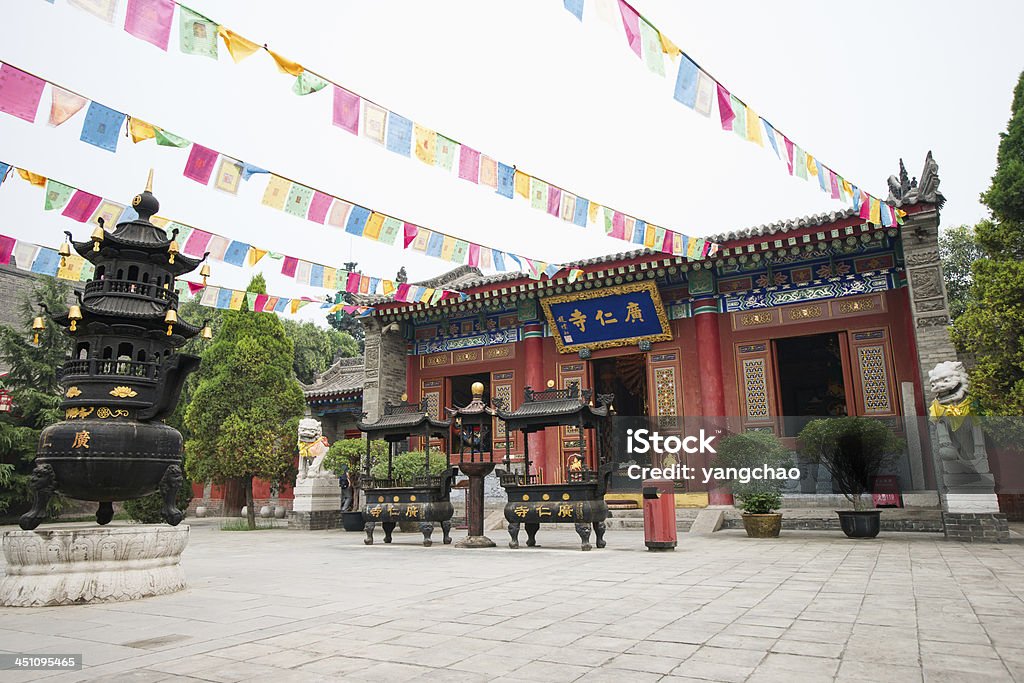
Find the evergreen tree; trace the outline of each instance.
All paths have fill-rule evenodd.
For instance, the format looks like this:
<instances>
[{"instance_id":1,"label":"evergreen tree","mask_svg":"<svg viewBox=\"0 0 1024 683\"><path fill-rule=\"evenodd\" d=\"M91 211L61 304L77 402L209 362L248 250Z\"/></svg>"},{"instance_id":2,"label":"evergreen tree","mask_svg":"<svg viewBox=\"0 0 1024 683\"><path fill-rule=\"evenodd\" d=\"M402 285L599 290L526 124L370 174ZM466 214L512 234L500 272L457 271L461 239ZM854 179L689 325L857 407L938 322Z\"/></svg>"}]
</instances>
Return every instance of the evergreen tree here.
<instances>
[{"instance_id":1,"label":"evergreen tree","mask_svg":"<svg viewBox=\"0 0 1024 683\"><path fill-rule=\"evenodd\" d=\"M954 337L960 347L975 354L976 364L971 373L972 393L989 415L1024 416L1024 74L1022 74L1015 89L1010 118L1006 132L1002 134L997 157L997 168L990 187L982 196L993 217L976 225L975 232L983 257L975 261L972 268L973 279L972 300L955 324Z\"/></svg>"},{"instance_id":2,"label":"evergreen tree","mask_svg":"<svg viewBox=\"0 0 1024 683\"><path fill-rule=\"evenodd\" d=\"M350 334L329 328L324 329L311 322L300 322L289 320L283 320L285 331L294 344L294 358L293 369L300 382L307 384L312 382L315 374L325 371L338 357L352 357L358 354L358 344Z\"/></svg>"},{"instance_id":3,"label":"evergreen tree","mask_svg":"<svg viewBox=\"0 0 1024 683\"><path fill-rule=\"evenodd\" d=\"M293 373L294 349L279 318L271 313L255 313L243 307L242 311L224 311L219 333L204 351L196 385L183 417L190 436L185 444L187 473L192 480L221 482L233 478L242 478L245 484L249 529L255 529L255 514L252 495L252 479L257 478L280 482L288 479L295 458L297 425L305 406L303 395ZM249 292L266 293L263 276L256 276L247 288Z\"/></svg>"},{"instance_id":4,"label":"evergreen tree","mask_svg":"<svg viewBox=\"0 0 1024 683\"><path fill-rule=\"evenodd\" d=\"M64 311L71 287L56 278L39 278L33 285L29 293L19 304L19 314L23 323L19 329L0 325L0 359L9 369L1 384L12 394L13 408L10 413L0 414L0 462L8 466L0 468L0 513L17 513L31 503L32 493L28 485L41 429L60 420L59 408L60 396L57 380L57 370L70 354L71 340L62 330L44 315L45 329L40 332L38 345L33 343L32 321L41 311L38 304L43 303L52 312ZM51 513L55 513L61 505L61 499L55 496L51 501Z\"/></svg>"},{"instance_id":5,"label":"evergreen tree","mask_svg":"<svg viewBox=\"0 0 1024 683\"><path fill-rule=\"evenodd\" d=\"M982 257L982 253L977 243L973 227L966 225L961 225L943 230L939 236L939 249L951 317L955 322L966 309L972 296L972 267L975 261Z\"/></svg>"}]
</instances>

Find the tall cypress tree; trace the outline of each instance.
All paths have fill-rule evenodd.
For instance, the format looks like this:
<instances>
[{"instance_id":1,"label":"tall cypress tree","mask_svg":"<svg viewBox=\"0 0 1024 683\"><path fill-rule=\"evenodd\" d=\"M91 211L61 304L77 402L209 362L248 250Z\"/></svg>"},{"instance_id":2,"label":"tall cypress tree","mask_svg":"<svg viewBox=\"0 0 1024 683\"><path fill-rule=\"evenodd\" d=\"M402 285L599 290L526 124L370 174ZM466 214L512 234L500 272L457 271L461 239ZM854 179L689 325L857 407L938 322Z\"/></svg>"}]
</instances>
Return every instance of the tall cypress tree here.
<instances>
[{"instance_id":1,"label":"tall cypress tree","mask_svg":"<svg viewBox=\"0 0 1024 683\"><path fill-rule=\"evenodd\" d=\"M954 337L961 349L975 353L976 365L971 374L973 393L989 415L1024 416L1024 73L1022 73L1014 92L1011 115L1006 132L1001 135L997 158L997 168L990 187L981 198L991 211L991 218L976 225L975 234L983 256L973 264L973 297L965 312L955 323Z\"/></svg>"},{"instance_id":2,"label":"tall cypress tree","mask_svg":"<svg viewBox=\"0 0 1024 683\"><path fill-rule=\"evenodd\" d=\"M305 406L302 391L293 374L294 350L281 322L275 314L254 312L244 309L224 312L220 331L203 353L197 383L185 413L185 423L189 433L185 446L187 473L192 480L222 482L232 478L244 479L249 529L255 529L252 483L253 477L280 482L291 472L296 449L297 425ZM248 288L249 292L266 293L263 276L255 276Z\"/></svg>"}]
</instances>

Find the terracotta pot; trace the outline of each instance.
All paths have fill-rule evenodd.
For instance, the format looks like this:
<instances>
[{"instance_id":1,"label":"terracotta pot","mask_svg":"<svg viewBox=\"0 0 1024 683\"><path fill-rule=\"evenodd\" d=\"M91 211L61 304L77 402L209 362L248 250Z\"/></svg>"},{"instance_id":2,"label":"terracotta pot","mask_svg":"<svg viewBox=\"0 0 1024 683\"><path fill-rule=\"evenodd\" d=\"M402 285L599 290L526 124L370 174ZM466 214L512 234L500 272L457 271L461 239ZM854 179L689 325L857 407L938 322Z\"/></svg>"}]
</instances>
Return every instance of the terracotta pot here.
<instances>
[{"instance_id":1,"label":"terracotta pot","mask_svg":"<svg viewBox=\"0 0 1024 683\"><path fill-rule=\"evenodd\" d=\"M742 517L747 536L753 538L774 538L779 536L781 529L781 525L782 515L778 513L762 514L750 514L744 513Z\"/></svg>"}]
</instances>

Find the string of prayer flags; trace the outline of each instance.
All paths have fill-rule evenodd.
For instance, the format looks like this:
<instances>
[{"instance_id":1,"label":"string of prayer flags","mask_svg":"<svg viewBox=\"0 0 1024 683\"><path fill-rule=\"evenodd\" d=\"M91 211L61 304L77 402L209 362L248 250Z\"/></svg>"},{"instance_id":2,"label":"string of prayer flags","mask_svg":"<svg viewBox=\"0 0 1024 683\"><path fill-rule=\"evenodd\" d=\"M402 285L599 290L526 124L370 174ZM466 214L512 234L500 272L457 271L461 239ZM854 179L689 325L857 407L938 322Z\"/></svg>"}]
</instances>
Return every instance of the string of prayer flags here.
<instances>
[{"instance_id":1,"label":"string of prayer flags","mask_svg":"<svg viewBox=\"0 0 1024 683\"><path fill-rule=\"evenodd\" d=\"M69 4L79 8L108 23L113 23L113 18L117 8L118 0L68 0Z\"/></svg>"},{"instance_id":2,"label":"string of prayer flags","mask_svg":"<svg viewBox=\"0 0 1024 683\"><path fill-rule=\"evenodd\" d=\"M175 4L174 0L128 0L127 10L124 28L126 32L163 50L167 51L174 14Z\"/></svg>"},{"instance_id":3,"label":"string of prayer flags","mask_svg":"<svg viewBox=\"0 0 1024 683\"><path fill-rule=\"evenodd\" d=\"M220 36L224 41L228 51L235 63L238 63L250 56L262 47L250 40L221 25L216 28Z\"/></svg>"}]
</instances>

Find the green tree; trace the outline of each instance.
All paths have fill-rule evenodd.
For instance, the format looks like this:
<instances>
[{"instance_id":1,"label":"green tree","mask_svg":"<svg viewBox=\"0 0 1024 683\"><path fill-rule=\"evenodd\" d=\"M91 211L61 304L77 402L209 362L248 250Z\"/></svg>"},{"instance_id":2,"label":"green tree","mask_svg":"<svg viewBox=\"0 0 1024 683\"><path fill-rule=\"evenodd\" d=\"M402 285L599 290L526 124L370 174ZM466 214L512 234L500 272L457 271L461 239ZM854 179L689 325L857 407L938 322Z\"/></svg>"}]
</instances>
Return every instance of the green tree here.
<instances>
[{"instance_id":1,"label":"green tree","mask_svg":"<svg viewBox=\"0 0 1024 683\"><path fill-rule=\"evenodd\" d=\"M955 322L966 309L972 297L972 265L983 256L975 237L974 228L966 224L946 229L939 235L939 249L951 317Z\"/></svg>"},{"instance_id":2,"label":"green tree","mask_svg":"<svg viewBox=\"0 0 1024 683\"><path fill-rule=\"evenodd\" d=\"M300 322L289 320L283 320L285 331L294 344L294 373L300 382L307 384L312 382L315 374L325 371L332 364L336 357L352 357L358 354L359 350L358 344L349 333L330 328L322 328L311 322Z\"/></svg>"},{"instance_id":3,"label":"green tree","mask_svg":"<svg viewBox=\"0 0 1024 683\"><path fill-rule=\"evenodd\" d=\"M251 312L244 307L239 311L225 311L219 333L204 351L196 385L183 417L190 436L185 444L187 473L192 480L221 482L238 477L245 482L249 529L255 529L255 513L252 498L252 479L258 478L279 482L284 481L292 470L295 456L297 425L305 406L301 389L293 374L294 348L276 314ZM251 292L266 293L264 277L257 275L246 289Z\"/></svg>"},{"instance_id":4,"label":"green tree","mask_svg":"<svg viewBox=\"0 0 1024 683\"><path fill-rule=\"evenodd\" d=\"M996 171L990 187L981 197L991 212L991 219L978 224L975 229L976 238L983 255L972 267L973 284L972 299L954 326L954 339L961 348L974 353L976 362L971 372L972 392L984 412L993 415L1024 416L1024 75L1022 73L1015 90L1007 131L1002 134L998 150Z\"/></svg>"},{"instance_id":5,"label":"green tree","mask_svg":"<svg viewBox=\"0 0 1024 683\"><path fill-rule=\"evenodd\" d=\"M33 496L28 484L41 429L60 420L59 408L60 395L57 379L57 369L70 354L71 339L51 321L45 319L46 327L40 332L38 345L32 343L32 320L41 313L39 304L43 302L52 313L64 310L71 291L67 284L54 278L40 278L34 282L28 294L19 304L20 328L0 326L0 359L9 370L1 385L12 394L13 411L0 415L0 463L10 466L0 468L8 472L0 489L0 512L19 512L31 502ZM62 502L58 496L51 500L51 513L57 512Z\"/></svg>"}]
</instances>

